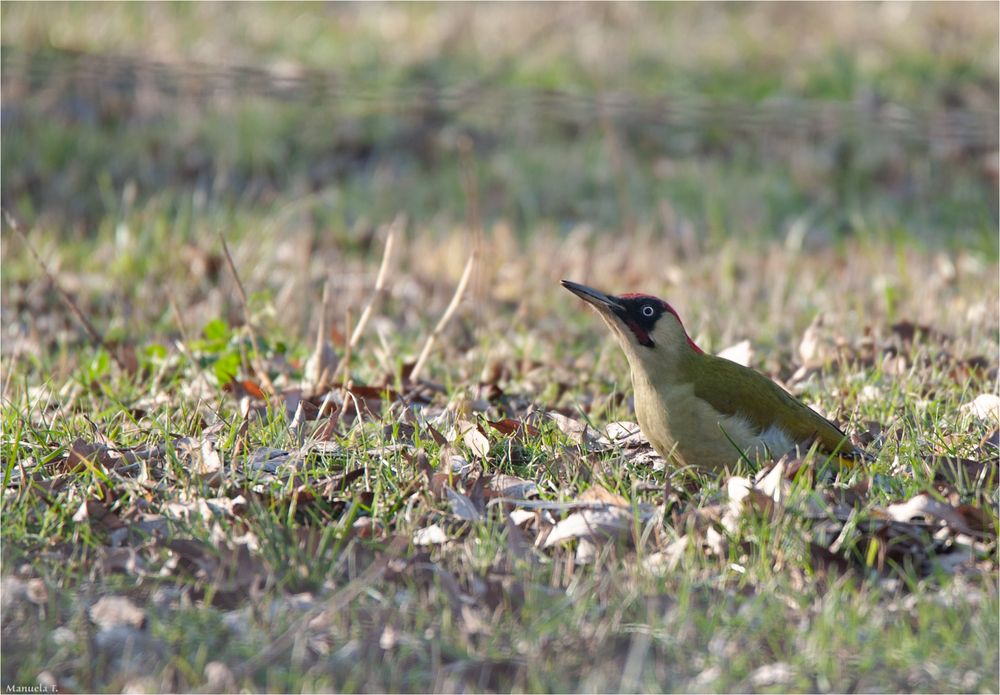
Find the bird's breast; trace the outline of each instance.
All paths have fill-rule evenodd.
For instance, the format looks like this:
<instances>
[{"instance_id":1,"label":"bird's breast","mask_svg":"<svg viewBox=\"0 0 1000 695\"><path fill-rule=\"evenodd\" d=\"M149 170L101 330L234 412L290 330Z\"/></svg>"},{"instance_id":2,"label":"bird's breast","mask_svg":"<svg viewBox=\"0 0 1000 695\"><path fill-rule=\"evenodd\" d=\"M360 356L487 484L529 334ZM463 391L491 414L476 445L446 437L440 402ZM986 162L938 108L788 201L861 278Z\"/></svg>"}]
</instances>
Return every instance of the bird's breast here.
<instances>
[{"instance_id":1,"label":"bird's breast","mask_svg":"<svg viewBox=\"0 0 1000 695\"><path fill-rule=\"evenodd\" d=\"M643 433L661 456L678 461L683 465L690 465L705 469L716 469L735 463L743 452L756 452L762 445L762 433L744 416L719 413L706 401L696 396L692 384L661 385L657 387L642 379L635 379L634 383L636 416Z\"/></svg>"}]
</instances>

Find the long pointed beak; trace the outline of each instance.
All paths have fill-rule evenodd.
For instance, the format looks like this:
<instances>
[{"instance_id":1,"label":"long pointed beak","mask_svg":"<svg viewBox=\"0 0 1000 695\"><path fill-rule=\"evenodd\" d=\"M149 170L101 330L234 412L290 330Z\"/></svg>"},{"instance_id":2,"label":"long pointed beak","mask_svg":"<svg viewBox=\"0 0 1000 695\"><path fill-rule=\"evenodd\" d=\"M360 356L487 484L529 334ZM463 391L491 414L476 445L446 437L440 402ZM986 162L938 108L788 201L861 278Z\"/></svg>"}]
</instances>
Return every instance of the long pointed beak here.
<instances>
[{"instance_id":1,"label":"long pointed beak","mask_svg":"<svg viewBox=\"0 0 1000 695\"><path fill-rule=\"evenodd\" d=\"M603 313L610 313L614 314L617 310L623 310L622 305L613 297L590 287L566 280L561 281L562 286L575 294L582 299L590 304Z\"/></svg>"}]
</instances>

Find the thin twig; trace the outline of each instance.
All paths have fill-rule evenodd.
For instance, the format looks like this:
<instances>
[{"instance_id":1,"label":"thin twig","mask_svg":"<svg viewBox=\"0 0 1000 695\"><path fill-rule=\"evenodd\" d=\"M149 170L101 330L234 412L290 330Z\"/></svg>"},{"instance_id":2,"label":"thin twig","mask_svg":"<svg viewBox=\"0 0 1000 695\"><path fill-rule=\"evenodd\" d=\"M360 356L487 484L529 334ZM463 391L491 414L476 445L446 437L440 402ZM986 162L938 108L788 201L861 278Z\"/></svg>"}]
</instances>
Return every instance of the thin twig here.
<instances>
[{"instance_id":1,"label":"thin twig","mask_svg":"<svg viewBox=\"0 0 1000 695\"><path fill-rule=\"evenodd\" d=\"M316 420L320 420L326 416L330 405L333 401L334 394L334 390L328 390L322 402L319 410L316 416Z\"/></svg>"},{"instance_id":2,"label":"thin twig","mask_svg":"<svg viewBox=\"0 0 1000 695\"><path fill-rule=\"evenodd\" d=\"M353 330L350 330L350 314L346 316L345 333L351 336L347 343L344 356L338 363L329 378L329 383L334 383L343 370L348 370L353 350L357 345L371 317L388 291L386 285L397 232L402 233L406 223L406 216L401 214L393 220L389 227L380 267L377 275L373 294Z\"/></svg>"},{"instance_id":3,"label":"thin twig","mask_svg":"<svg viewBox=\"0 0 1000 695\"><path fill-rule=\"evenodd\" d=\"M248 301L244 287L237 271L224 235L220 229L218 234L227 263L236 284L238 292L240 296L245 317L249 324L249 316L246 317Z\"/></svg>"},{"instance_id":4,"label":"thin twig","mask_svg":"<svg viewBox=\"0 0 1000 695\"><path fill-rule=\"evenodd\" d=\"M175 296L171 289L168 293L168 302L181 336L182 341L186 344L190 343L190 337L185 323L183 317L177 304Z\"/></svg>"},{"instance_id":5,"label":"thin twig","mask_svg":"<svg viewBox=\"0 0 1000 695\"><path fill-rule=\"evenodd\" d=\"M329 306L330 283L329 278L324 282L321 303L321 308L317 330L315 349L316 354L321 353L326 342L327 337L326 320L327 311Z\"/></svg>"},{"instance_id":6,"label":"thin twig","mask_svg":"<svg viewBox=\"0 0 1000 695\"><path fill-rule=\"evenodd\" d=\"M266 371L260 358L257 335L250 316L246 292L240 278L231 255L224 235L220 230L218 234L227 264L236 284L239 295L244 316L244 322L250 334L252 346L252 354L250 362L263 386L272 394L277 394L276 390Z\"/></svg>"},{"instance_id":7,"label":"thin twig","mask_svg":"<svg viewBox=\"0 0 1000 695\"><path fill-rule=\"evenodd\" d=\"M387 293L386 282L394 246L395 237L397 232L402 233L405 228L406 222L406 216L400 213L390 225L387 233L383 255L377 276L373 294L360 317L350 338L350 348L356 347L372 315Z\"/></svg>"},{"instance_id":8,"label":"thin twig","mask_svg":"<svg viewBox=\"0 0 1000 695\"><path fill-rule=\"evenodd\" d=\"M337 356L327 340L327 317L330 300L330 283L328 279L324 282L322 298L314 350L306 362L304 372L304 384L318 392L334 382L332 378L337 366L336 362Z\"/></svg>"},{"instance_id":9,"label":"thin twig","mask_svg":"<svg viewBox=\"0 0 1000 695\"><path fill-rule=\"evenodd\" d=\"M123 360L116 350L111 349L103 337L93 326L79 307L69 295L59 284L37 252L17 222L7 210L3 208L3 213L5 220L25 245L33 259L41 269L49 283L56 291L65 304L79 321L92 341L107 352L121 369L129 371Z\"/></svg>"},{"instance_id":10,"label":"thin twig","mask_svg":"<svg viewBox=\"0 0 1000 695\"><path fill-rule=\"evenodd\" d=\"M350 380L350 373L349 364L353 354L350 341L348 341L343 358L337 366L337 370L335 371L335 375L340 372L342 365L345 369L341 385L343 402L346 404L346 397ZM345 312L344 335L351 334L351 316L349 310Z\"/></svg>"},{"instance_id":11,"label":"thin twig","mask_svg":"<svg viewBox=\"0 0 1000 695\"><path fill-rule=\"evenodd\" d=\"M9 387L15 372L15 366L17 365L22 353L24 345L26 340L23 335L19 332L16 338L13 351L7 366L7 371L4 380L2 391L2 397L6 402Z\"/></svg>"},{"instance_id":12,"label":"thin twig","mask_svg":"<svg viewBox=\"0 0 1000 695\"><path fill-rule=\"evenodd\" d=\"M417 380L425 365L437 338L442 332L456 311L467 287L477 255L473 253L469 257L460 280L451 301L436 326L428 337L410 374L411 382Z\"/></svg>"}]
</instances>

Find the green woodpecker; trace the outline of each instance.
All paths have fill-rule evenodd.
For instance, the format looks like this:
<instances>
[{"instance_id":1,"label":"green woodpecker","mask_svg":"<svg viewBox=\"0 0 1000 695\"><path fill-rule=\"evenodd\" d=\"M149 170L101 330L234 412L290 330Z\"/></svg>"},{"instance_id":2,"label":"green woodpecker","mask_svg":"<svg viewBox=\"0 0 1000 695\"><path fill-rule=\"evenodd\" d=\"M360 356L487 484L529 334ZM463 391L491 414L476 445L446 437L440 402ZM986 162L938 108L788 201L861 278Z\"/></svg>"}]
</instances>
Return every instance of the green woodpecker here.
<instances>
[{"instance_id":1,"label":"green woodpecker","mask_svg":"<svg viewBox=\"0 0 1000 695\"><path fill-rule=\"evenodd\" d=\"M688 335L676 311L669 304L651 295L631 293L613 297L592 288L564 280L563 286L593 306L614 333L629 362L634 392L635 411L641 430L660 455L679 464L715 471L746 457L753 461L776 459L797 446L806 448L815 442L822 452L852 458L860 456L842 431L759 372L701 350Z\"/></svg>"}]
</instances>

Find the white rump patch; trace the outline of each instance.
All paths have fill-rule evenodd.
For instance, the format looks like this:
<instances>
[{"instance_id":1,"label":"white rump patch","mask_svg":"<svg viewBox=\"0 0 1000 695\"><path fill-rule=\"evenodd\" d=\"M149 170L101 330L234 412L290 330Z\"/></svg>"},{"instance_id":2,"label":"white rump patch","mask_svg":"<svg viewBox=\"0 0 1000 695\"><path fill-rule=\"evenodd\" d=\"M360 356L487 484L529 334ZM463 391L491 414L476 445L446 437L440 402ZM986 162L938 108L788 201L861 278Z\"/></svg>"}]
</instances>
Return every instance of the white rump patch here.
<instances>
[{"instance_id":1,"label":"white rump patch","mask_svg":"<svg viewBox=\"0 0 1000 695\"><path fill-rule=\"evenodd\" d=\"M765 430L759 435L758 442L758 446L763 445L766 449L769 456L776 460L781 457L795 446L795 442L784 430L777 426L771 426Z\"/></svg>"},{"instance_id":2,"label":"white rump patch","mask_svg":"<svg viewBox=\"0 0 1000 695\"><path fill-rule=\"evenodd\" d=\"M796 443L786 431L777 425L773 425L760 432L747 417L740 415L730 415L720 420L719 425L728 440L744 453L750 461L761 462L777 460L795 447Z\"/></svg>"}]
</instances>

